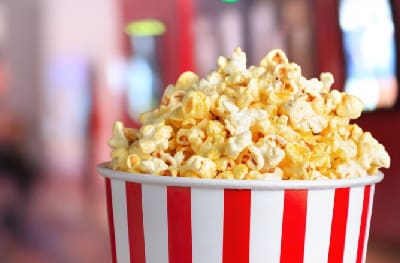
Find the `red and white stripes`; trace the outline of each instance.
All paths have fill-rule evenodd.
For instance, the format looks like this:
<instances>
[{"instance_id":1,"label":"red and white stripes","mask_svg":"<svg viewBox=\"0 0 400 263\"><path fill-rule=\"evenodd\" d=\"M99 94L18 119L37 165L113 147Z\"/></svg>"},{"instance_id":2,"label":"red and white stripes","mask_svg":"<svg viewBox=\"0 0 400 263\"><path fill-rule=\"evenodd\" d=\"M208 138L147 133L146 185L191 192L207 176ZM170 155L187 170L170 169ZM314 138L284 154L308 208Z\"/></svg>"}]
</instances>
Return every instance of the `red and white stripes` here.
<instances>
[{"instance_id":1,"label":"red and white stripes","mask_svg":"<svg viewBox=\"0 0 400 263\"><path fill-rule=\"evenodd\" d=\"M113 262L161 263L166 262L173 263L180 262L207 263L220 262L224 263L289 262L365 262L366 251L374 190L374 185L345 188L301 190L291 189L287 190L215 189L182 187L136 183L106 178L106 183L111 245Z\"/></svg>"}]
</instances>

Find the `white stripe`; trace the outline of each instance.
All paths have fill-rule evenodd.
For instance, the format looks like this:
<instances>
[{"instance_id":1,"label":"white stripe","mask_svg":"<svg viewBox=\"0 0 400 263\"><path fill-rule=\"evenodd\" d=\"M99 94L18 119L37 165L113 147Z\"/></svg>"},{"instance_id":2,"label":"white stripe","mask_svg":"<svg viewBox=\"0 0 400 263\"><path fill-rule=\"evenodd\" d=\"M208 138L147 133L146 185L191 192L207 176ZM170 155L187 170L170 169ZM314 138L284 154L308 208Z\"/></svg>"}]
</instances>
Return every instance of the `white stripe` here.
<instances>
[{"instance_id":1,"label":"white stripe","mask_svg":"<svg viewBox=\"0 0 400 263\"><path fill-rule=\"evenodd\" d=\"M304 251L304 262L327 262L328 260L331 227L333 212L335 189L327 189L325 190L309 190L308 193L307 210L306 229Z\"/></svg>"},{"instance_id":2,"label":"white stripe","mask_svg":"<svg viewBox=\"0 0 400 263\"><path fill-rule=\"evenodd\" d=\"M282 229L284 198L284 190L270 191L264 191L252 190L251 201L251 217L250 240L250 263L265 262L280 262L280 252Z\"/></svg>"},{"instance_id":3,"label":"white stripe","mask_svg":"<svg viewBox=\"0 0 400 263\"><path fill-rule=\"evenodd\" d=\"M193 188L191 191L191 198L192 234L192 257L193 263L199 263L222 262L223 219L224 203L224 190L212 189L199 189Z\"/></svg>"},{"instance_id":4,"label":"white stripe","mask_svg":"<svg viewBox=\"0 0 400 263\"><path fill-rule=\"evenodd\" d=\"M375 185L371 185L370 189L369 206L368 210L366 226L366 230L364 244L364 249L362 258L361 262L365 262L366 260L366 255L368 242L369 236L370 226L372 211L374 196Z\"/></svg>"},{"instance_id":5,"label":"white stripe","mask_svg":"<svg viewBox=\"0 0 400 263\"><path fill-rule=\"evenodd\" d=\"M145 254L147 263L168 263L168 236L167 213L167 199L166 186L150 185L142 184L142 189L143 222L145 243Z\"/></svg>"},{"instance_id":6,"label":"white stripe","mask_svg":"<svg viewBox=\"0 0 400 263\"><path fill-rule=\"evenodd\" d=\"M127 213L126 194L125 181L117 180L111 180L112 201L113 213L115 233L115 238L116 252L117 262L130 262L129 238L128 235Z\"/></svg>"},{"instance_id":7,"label":"white stripe","mask_svg":"<svg viewBox=\"0 0 400 263\"><path fill-rule=\"evenodd\" d=\"M361 216L362 212L364 191L364 187L355 187L350 189L349 202L347 223L346 230L345 245L343 258L343 262L355 262L357 255L358 242L360 230Z\"/></svg>"}]
</instances>

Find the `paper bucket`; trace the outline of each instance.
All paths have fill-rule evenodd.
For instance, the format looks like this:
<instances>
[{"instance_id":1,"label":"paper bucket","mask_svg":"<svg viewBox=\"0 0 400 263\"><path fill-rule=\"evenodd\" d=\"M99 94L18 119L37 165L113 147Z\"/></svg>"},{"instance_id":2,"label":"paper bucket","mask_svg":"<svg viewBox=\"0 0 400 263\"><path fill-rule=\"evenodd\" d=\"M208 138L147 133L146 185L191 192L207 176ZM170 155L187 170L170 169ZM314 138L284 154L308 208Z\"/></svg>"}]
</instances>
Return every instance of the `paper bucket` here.
<instances>
[{"instance_id":1,"label":"paper bucket","mask_svg":"<svg viewBox=\"0 0 400 263\"><path fill-rule=\"evenodd\" d=\"M361 178L334 180L304 181L244 181L165 177L135 174L110 170L103 164L98 166L98 172L105 177L112 258L113 262L157 263L170 262L238 263L245 262L285 262L289 263L304 262L308 263L335 262L365 262L375 184L383 179L382 173Z\"/></svg>"}]
</instances>

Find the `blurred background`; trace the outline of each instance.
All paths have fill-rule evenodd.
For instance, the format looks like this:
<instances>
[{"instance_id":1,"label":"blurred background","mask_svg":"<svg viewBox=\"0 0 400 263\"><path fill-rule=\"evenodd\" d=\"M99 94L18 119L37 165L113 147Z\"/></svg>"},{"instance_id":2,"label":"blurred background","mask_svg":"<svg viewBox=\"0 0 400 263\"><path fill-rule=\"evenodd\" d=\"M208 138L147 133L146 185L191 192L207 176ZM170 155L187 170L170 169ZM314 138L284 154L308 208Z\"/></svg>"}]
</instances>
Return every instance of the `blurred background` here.
<instances>
[{"instance_id":1,"label":"blurred background","mask_svg":"<svg viewBox=\"0 0 400 263\"><path fill-rule=\"evenodd\" d=\"M366 111L358 123L386 146L392 158L392 167L385 171L386 178L376 189L367 262L400 262L400 171L398 133L400 129L400 111L398 105L398 84L400 56L400 1L388 0L162 0L0 0L0 262L110 262L107 222L103 179L96 174L95 167L97 163L109 160L108 140L113 120L123 120L128 126L137 126L138 113L153 107L158 102L164 86L175 81L181 71L192 70L203 76L214 67L218 55L229 56L238 45L248 54L248 64L256 64L271 48L282 48L291 60L301 65L305 76L318 77L321 71L331 71L335 77L334 88L355 94L364 100Z\"/></svg>"}]
</instances>

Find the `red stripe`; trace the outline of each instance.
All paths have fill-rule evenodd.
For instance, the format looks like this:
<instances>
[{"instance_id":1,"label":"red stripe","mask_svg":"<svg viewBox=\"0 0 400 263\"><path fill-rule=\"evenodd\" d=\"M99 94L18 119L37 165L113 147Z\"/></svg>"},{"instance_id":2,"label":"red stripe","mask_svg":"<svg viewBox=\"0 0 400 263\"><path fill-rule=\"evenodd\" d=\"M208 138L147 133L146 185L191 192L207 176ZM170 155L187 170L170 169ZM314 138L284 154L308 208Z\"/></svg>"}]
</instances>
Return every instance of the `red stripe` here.
<instances>
[{"instance_id":1,"label":"red stripe","mask_svg":"<svg viewBox=\"0 0 400 263\"><path fill-rule=\"evenodd\" d=\"M126 184L127 212L128 218L128 231L130 247L130 262L141 263L145 263L145 249L144 234L143 221L142 198L142 191L141 184L128 182Z\"/></svg>"},{"instance_id":2,"label":"red stripe","mask_svg":"<svg viewBox=\"0 0 400 263\"><path fill-rule=\"evenodd\" d=\"M112 197L111 182L109 178L105 178L106 188L106 195L107 209L109 228L109 235L111 250L112 262L114 263L118 262L116 260L116 252L115 237L114 220L113 216Z\"/></svg>"},{"instance_id":3,"label":"red stripe","mask_svg":"<svg viewBox=\"0 0 400 263\"><path fill-rule=\"evenodd\" d=\"M303 262L304 252L304 246L306 227L307 199L308 190L285 190L284 199L284 205L282 229L281 249L281 253L280 262L291 262L289 263Z\"/></svg>"},{"instance_id":4,"label":"red stripe","mask_svg":"<svg viewBox=\"0 0 400 263\"><path fill-rule=\"evenodd\" d=\"M346 230L348 212L349 194L349 188L339 188L335 190L333 214L331 229L330 244L328 258L328 263L342 262L343 258L345 242Z\"/></svg>"},{"instance_id":5,"label":"red stripe","mask_svg":"<svg viewBox=\"0 0 400 263\"><path fill-rule=\"evenodd\" d=\"M178 45L178 49L180 54L180 58L178 62L179 66L179 72L183 72L189 70L194 71L194 65L193 40L194 36L193 29L193 17L194 19L193 10L193 0L176 0L177 12L177 18L179 26L178 28L179 32Z\"/></svg>"},{"instance_id":6,"label":"red stripe","mask_svg":"<svg viewBox=\"0 0 400 263\"><path fill-rule=\"evenodd\" d=\"M191 212L191 190L187 187L177 187L167 186L167 201L168 233L168 241L169 263L188 263L192 262L192 257Z\"/></svg>"},{"instance_id":7,"label":"red stripe","mask_svg":"<svg viewBox=\"0 0 400 263\"><path fill-rule=\"evenodd\" d=\"M240 190L228 189L224 191L224 210L223 233L223 263L242 263L249 262L249 249L250 227L251 196L251 190Z\"/></svg>"},{"instance_id":8,"label":"red stripe","mask_svg":"<svg viewBox=\"0 0 400 263\"><path fill-rule=\"evenodd\" d=\"M357 258L356 263L361 263L364 250L364 244L366 231L367 223L367 216L369 208L370 194L370 185L369 185L364 188L364 196L362 214L361 218L360 233L358 244Z\"/></svg>"}]
</instances>

